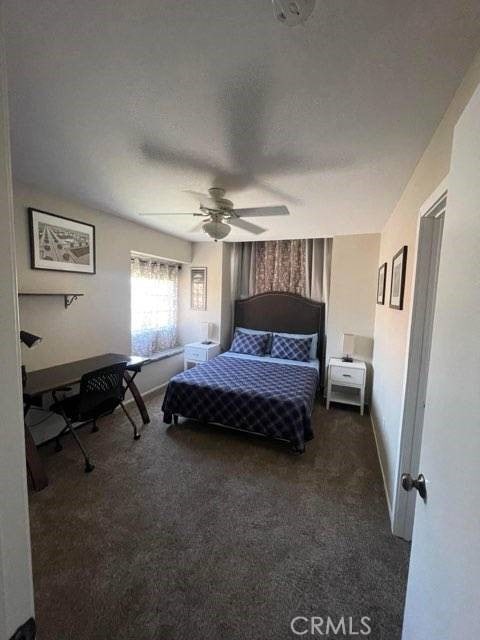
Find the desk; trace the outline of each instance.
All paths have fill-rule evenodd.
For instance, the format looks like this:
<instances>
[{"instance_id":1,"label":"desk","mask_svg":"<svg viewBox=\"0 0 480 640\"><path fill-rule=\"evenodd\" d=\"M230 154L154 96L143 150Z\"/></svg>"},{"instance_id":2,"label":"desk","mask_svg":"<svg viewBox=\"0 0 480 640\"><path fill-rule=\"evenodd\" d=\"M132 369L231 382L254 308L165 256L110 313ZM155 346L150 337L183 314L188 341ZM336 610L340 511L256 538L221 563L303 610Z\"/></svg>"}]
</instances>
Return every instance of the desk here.
<instances>
[{"instance_id":1,"label":"desk","mask_svg":"<svg viewBox=\"0 0 480 640\"><path fill-rule=\"evenodd\" d=\"M62 387L79 383L84 374L100 368L127 361L127 369L125 373L125 389L131 392L141 416L144 424L150 423L150 418L143 399L133 380L144 364L149 362L148 358L111 353L107 353L73 362L55 366L27 373L27 380L23 391L24 395L24 416L26 416L31 406L45 394ZM29 429L25 427L25 434L27 467L34 490L38 491L47 486L48 480Z\"/></svg>"}]
</instances>

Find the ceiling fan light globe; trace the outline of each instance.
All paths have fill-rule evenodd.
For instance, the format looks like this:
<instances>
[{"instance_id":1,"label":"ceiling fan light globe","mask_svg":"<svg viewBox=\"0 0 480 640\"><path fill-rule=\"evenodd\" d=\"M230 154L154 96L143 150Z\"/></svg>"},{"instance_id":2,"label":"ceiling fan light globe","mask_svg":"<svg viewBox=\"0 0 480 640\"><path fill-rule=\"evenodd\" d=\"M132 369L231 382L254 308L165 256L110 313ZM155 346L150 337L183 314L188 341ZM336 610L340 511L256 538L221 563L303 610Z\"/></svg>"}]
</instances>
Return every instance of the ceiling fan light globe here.
<instances>
[{"instance_id":1,"label":"ceiling fan light globe","mask_svg":"<svg viewBox=\"0 0 480 640\"><path fill-rule=\"evenodd\" d=\"M211 221L204 224L202 228L212 239L216 240L220 240L226 237L230 232L231 228L228 224L218 221Z\"/></svg>"}]
</instances>

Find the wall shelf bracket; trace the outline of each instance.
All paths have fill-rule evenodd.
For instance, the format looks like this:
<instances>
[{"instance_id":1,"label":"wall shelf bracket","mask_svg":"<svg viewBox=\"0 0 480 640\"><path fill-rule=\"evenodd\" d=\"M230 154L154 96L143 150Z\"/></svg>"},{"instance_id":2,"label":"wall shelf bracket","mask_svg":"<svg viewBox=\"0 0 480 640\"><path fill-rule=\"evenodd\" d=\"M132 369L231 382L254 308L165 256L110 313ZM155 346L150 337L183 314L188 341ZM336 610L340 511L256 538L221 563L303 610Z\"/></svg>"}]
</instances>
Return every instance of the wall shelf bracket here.
<instances>
[{"instance_id":1,"label":"wall shelf bracket","mask_svg":"<svg viewBox=\"0 0 480 640\"><path fill-rule=\"evenodd\" d=\"M76 294L65 294L64 297L64 301L65 309L67 309L74 301L78 300L78 295Z\"/></svg>"}]
</instances>

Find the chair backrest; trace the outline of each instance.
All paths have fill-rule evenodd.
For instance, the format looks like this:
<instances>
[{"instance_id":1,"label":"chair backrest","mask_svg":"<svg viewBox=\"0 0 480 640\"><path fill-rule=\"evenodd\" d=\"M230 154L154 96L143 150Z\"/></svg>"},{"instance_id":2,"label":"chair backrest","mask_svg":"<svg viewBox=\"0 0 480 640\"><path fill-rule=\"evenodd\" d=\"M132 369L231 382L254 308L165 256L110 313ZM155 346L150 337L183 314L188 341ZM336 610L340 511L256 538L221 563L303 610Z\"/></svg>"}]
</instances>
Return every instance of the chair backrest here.
<instances>
[{"instance_id":1,"label":"chair backrest","mask_svg":"<svg viewBox=\"0 0 480 640\"><path fill-rule=\"evenodd\" d=\"M122 362L89 372L81 377L80 389L79 412L81 416L90 417L113 411L122 401L124 397L124 390L123 381L127 362Z\"/></svg>"}]
</instances>

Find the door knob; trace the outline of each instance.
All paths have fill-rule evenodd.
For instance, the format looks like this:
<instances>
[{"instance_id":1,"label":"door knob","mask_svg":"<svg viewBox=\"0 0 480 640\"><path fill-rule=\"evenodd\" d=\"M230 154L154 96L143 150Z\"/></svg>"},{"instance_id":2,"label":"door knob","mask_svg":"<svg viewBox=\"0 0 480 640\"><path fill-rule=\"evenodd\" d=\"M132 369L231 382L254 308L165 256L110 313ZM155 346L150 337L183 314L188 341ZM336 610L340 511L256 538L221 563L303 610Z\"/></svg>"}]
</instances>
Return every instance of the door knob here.
<instances>
[{"instance_id":1,"label":"door knob","mask_svg":"<svg viewBox=\"0 0 480 640\"><path fill-rule=\"evenodd\" d=\"M427 494L425 477L421 473L417 479L413 479L411 475L404 473L401 478L401 483L404 490L409 491L415 488L423 500L426 500Z\"/></svg>"}]
</instances>

